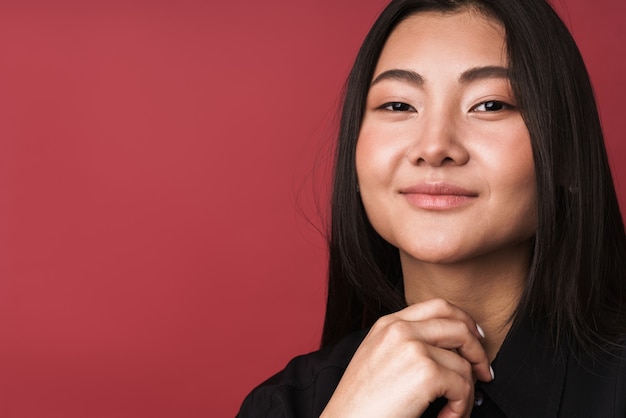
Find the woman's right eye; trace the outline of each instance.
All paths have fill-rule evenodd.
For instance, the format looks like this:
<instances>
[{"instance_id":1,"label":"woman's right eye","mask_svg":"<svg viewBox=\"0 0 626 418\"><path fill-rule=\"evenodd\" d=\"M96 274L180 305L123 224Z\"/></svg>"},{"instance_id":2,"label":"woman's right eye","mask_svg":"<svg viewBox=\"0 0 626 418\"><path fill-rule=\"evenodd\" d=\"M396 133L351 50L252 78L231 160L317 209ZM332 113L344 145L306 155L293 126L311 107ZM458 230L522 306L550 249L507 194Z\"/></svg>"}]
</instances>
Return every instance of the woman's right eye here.
<instances>
[{"instance_id":1,"label":"woman's right eye","mask_svg":"<svg viewBox=\"0 0 626 418\"><path fill-rule=\"evenodd\" d=\"M380 107L380 109L392 111L403 112L416 112L416 109L412 106L408 104L401 102L388 102L390 103L386 103Z\"/></svg>"}]
</instances>

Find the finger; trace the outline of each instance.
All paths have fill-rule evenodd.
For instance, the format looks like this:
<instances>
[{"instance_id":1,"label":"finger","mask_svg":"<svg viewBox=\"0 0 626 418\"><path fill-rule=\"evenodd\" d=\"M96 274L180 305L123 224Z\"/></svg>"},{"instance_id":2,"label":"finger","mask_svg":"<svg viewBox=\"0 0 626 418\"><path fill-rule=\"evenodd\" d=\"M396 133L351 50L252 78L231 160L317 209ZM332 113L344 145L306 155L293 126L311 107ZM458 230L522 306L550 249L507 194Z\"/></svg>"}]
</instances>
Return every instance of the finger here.
<instances>
[{"instance_id":1,"label":"finger","mask_svg":"<svg viewBox=\"0 0 626 418\"><path fill-rule=\"evenodd\" d=\"M444 319L438 318L415 322L414 330L416 339L423 341L433 346L449 350L455 350L459 355L470 363L477 379L488 382L492 380L492 376L488 358L483 346L473 333L466 323L458 320Z\"/></svg>"},{"instance_id":2,"label":"finger","mask_svg":"<svg viewBox=\"0 0 626 418\"><path fill-rule=\"evenodd\" d=\"M469 417L473 406L474 390L473 380L467 378L461 374L457 373L453 368L438 363L438 368L433 373L432 378L428 375L429 384L434 390L434 398L442 397L446 398L448 402L440 412L439 417ZM458 356L453 353L448 351L452 355Z\"/></svg>"},{"instance_id":3,"label":"finger","mask_svg":"<svg viewBox=\"0 0 626 418\"><path fill-rule=\"evenodd\" d=\"M448 378L453 384L448 385L442 396L446 398L448 402L442 409L438 415L441 418L456 418L465 417L469 418L473 407L474 391L474 384L462 378L459 380L455 379L455 375L452 371Z\"/></svg>"},{"instance_id":4,"label":"finger","mask_svg":"<svg viewBox=\"0 0 626 418\"><path fill-rule=\"evenodd\" d=\"M473 370L473 365L466 359L454 351L447 349L431 346L429 346L429 358L433 360L438 365L459 375L469 383L473 384L475 380Z\"/></svg>"},{"instance_id":5,"label":"finger","mask_svg":"<svg viewBox=\"0 0 626 418\"><path fill-rule=\"evenodd\" d=\"M478 338L484 338L476 323L465 311L443 299L432 299L427 301L412 305L391 315L406 321L421 321L433 318L446 318L459 320L467 324L468 328Z\"/></svg>"}]
</instances>

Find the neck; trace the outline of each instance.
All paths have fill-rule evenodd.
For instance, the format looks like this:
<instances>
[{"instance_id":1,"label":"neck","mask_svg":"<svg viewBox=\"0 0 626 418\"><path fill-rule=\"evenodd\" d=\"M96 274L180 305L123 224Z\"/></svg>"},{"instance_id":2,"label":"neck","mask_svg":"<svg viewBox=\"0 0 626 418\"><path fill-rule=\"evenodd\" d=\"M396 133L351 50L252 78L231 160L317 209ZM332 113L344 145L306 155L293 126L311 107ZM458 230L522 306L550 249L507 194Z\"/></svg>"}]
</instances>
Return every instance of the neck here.
<instances>
[{"instance_id":1,"label":"neck","mask_svg":"<svg viewBox=\"0 0 626 418\"><path fill-rule=\"evenodd\" d=\"M464 310L479 324L486 334L483 344L490 360L493 361L510 327L512 315L517 307L527 278L529 261L529 243L524 243L523 248L515 248L485 255L461 262L441 264L418 261L405 253L400 253L404 280L405 296L408 304L413 304L435 298L442 298Z\"/></svg>"}]
</instances>

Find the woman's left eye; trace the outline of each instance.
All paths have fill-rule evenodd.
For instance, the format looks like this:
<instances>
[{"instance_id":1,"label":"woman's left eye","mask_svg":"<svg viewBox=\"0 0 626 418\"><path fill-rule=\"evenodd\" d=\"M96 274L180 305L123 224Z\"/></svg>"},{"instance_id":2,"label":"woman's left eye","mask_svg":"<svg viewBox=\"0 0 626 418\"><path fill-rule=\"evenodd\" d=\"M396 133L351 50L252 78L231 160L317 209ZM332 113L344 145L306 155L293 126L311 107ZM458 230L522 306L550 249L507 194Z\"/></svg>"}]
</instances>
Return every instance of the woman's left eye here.
<instances>
[{"instance_id":1,"label":"woman's left eye","mask_svg":"<svg viewBox=\"0 0 626 418\"><path fill-rule=\"evenodd\" d=\"M487 101L477 105L472 108L472 111L479 112L494 112L512 108L512 106L506 103L499 101Z\"/></svg>"}]
</instances>

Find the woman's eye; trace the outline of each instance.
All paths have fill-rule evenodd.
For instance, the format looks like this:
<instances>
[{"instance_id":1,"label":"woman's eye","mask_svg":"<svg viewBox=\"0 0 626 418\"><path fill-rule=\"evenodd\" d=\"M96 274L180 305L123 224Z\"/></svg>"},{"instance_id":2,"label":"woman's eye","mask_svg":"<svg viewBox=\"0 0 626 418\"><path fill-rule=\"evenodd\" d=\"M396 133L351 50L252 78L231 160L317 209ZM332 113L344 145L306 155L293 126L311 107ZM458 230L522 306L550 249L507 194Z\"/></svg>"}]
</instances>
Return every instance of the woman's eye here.
<instances>
[{"instance_id":1,"label":"woman's eye","mask_svg":"<svg viewBox=\"0 0 626 418\"><path fill-rule=\"evenodd\" d=\"M392 102L384 104L381 108L382 109L391 111L404 112L414 112L416 111L414 107L405 103L399 102Z\"/></svg>"},{"instance_id":2,"label":"woman's eye","mask_svg":"<svg viewBox=\"0 0 626 418\"><path fill-rule=\"evenodd\" d=\"M500 101L486 101L475 106L472 110L476 112L493 112L511 108L512 106Z\"/></svg>"}]
</instances>

